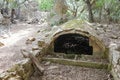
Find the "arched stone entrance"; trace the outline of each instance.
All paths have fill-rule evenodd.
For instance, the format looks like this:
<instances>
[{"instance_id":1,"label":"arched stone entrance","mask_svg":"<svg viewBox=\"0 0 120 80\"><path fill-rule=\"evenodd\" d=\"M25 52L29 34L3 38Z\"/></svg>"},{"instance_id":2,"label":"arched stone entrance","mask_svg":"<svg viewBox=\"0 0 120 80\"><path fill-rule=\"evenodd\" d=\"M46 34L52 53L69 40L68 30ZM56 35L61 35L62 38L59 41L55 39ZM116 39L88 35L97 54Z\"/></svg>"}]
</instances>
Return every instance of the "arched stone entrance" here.
<instances>
[{"instance_id":1,"label":"arched stone entrance","mask_svg":"<svg viewBox=\"0 0 120 80\"><path fill-rule=\"evenodd\" d=\"M93 53L93 48L94 47L90 46L89 41L89 37L74 33L70 33L68 34L60 35L54 42L54 52L63 53L69 54L72 53L79 54L83 54L92 55Z\"/></svg>"},{"instance_id":2,"label":"arched stone entrance","mask_svg":"<svg viewBox=\"0 0 120 80\"><path fill-rule=\"evenodd\" d=\"M64 30L56 32L53 36L52 34L52 39L50 39L49 50L47 51L54 53L71 53L80 54L91 55L100 57L104 57L107 55L105 54L106 50L105 45L103 44L101 40L97 39L99 38L95 36L86 31L82 31L79 29L66 29L68 30ZM70 47L71 46L73 47Z\"/></svg>"}]
</instances>

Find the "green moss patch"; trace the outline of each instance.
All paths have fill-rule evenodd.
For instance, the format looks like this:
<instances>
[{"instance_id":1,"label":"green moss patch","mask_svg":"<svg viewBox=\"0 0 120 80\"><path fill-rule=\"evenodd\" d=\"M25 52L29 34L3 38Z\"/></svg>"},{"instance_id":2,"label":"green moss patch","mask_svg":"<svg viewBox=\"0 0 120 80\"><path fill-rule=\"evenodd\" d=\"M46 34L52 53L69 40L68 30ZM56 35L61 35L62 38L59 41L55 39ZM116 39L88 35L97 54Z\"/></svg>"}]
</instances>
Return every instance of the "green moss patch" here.
<instances>
[{"instance_id":1,"label":"green moss patch","mask_svg":"<svg viewBox=\"0 0 120 80\"><path fill-rule=\"evenodd\" d=\"M75 20L77 19L73 20L72 20L66 23L65 23L63 28L66 28L64 29L69 28L80 28L85 27L83 25L84 21L80 20Z\"/></svg>"}]
</instances>

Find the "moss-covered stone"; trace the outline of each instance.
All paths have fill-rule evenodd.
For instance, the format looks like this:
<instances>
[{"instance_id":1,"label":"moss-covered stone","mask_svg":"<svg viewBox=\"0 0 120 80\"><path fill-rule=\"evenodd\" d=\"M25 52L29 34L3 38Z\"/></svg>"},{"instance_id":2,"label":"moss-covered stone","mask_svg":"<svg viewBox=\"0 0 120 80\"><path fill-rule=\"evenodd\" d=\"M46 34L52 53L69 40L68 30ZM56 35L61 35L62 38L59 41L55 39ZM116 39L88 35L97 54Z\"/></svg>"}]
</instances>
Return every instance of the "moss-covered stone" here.
<instances>
[{"instance_id":1,"label":"moss-covered stone","mask_svg":"<svg viewBox=\"0 0 120 80\"><path fill-rule=\"evenodd\" d=\"M52 63L57 63L65 65L68 65L77 66L90 68L101 69L108 69L109 64L101 63L92 62L82 61L78 61L66 59L50 58L47 58L43 60L54 62Z\"/></svg>"},{"instance_id":2,"label":"moss-covered stone","mask_svg":"<svg viewBox=\"0 0 120 80\"><path fill-rule=\"evenodd\" d=\"M83 28L83 26L84 28L83 23L86 23L82 20L78 20L74 19L76 20L72 20L64 24L65 25L61 28L67 29L68 28Z\"/></svg>"}]
</instances>

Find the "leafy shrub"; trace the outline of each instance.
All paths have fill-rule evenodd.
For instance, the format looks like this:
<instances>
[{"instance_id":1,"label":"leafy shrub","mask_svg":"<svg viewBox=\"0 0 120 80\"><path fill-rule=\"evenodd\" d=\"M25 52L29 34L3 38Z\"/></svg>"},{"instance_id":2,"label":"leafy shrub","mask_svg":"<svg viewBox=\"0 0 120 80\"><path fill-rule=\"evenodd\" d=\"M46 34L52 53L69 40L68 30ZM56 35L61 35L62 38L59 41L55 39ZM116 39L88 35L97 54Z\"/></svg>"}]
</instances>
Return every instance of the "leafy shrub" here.
<instances>
[{"instance_id":1,"label":"leafy shrub","mask_svg":"<svg viewBox=\"0 0 120 80\"><path fill-rule=\"evenodd\" d=\"M46 11L51 10L53 6L53 1L55 0L41 0L39 7L40 10Z\"/></svg>"}]
</instances>

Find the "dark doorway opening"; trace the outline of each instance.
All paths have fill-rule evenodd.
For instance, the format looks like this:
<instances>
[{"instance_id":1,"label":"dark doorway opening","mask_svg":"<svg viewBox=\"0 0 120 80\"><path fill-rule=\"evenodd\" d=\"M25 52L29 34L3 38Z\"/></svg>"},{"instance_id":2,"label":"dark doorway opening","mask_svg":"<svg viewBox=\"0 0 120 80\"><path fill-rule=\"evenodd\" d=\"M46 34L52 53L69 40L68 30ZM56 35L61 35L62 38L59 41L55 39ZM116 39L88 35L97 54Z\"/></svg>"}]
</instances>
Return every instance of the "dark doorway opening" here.
<instances>
[{"instance_id":1,"label":"dark doorway opening","mask_svg":"<svg viewBox=\"0 0 120 80\"><path fill-rule=\"evenodd\" d=\"M93 51L93 47L89 45L89 38L85 36L78 34L66 34L59 36L54 42L54 52L63 53L69 54L71 53L74 54L72 53L77 54L81 54L92 55Z\"/></svg>"}]
</instances>

